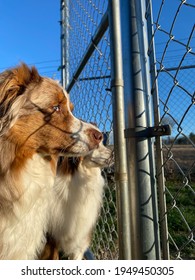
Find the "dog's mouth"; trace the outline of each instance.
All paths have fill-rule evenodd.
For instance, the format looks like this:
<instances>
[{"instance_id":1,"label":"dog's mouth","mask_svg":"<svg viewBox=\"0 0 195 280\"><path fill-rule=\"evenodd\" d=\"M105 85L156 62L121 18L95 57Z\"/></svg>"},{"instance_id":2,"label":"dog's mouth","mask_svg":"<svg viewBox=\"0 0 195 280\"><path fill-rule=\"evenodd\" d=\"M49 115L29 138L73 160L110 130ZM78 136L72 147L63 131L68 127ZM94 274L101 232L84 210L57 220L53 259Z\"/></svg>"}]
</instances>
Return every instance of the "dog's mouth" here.
<instances>
[{"instance_id":1,"label":"dog's mouth","mask_svg":"<svg viewBox=\"0 0 195 280\"><path fill-rule=\"evenodd\" d=\"M87 157L89 161L90 161L96 165L102 167L112 167L114 163L114 160L113 151L110 156L110 157L107 158L107 157L102 156L98 157L94 157L89 154Z\"/></svg>"},{"instance_id":2,"label":"dog's mouth","mask_svg":"<svg viewBox=\"0 0 195 280\"><path fill-rule=\"evenodd\" d=\"M86 147L86 149L72 149L73 145L71 148L69 145L69 147L62 149L56 149L57 153L61 156L70 157L84 157L92 153L94 151L88 148L90 147Z\"/></svg>"},{"instance_id":3,"label":"dog's mouth","mask_svg":"<svg viewBox=\"0 0 195 280\"><path fill-rule=\"evenodd\" d=\"M81 156L86 156L91 153L96 149L98 149L99 144L92 143L83 141L83 140L76 138L78 139L73 139L73 141L65 147L62 148L56 147L56 151L59 155L71 157L70 156L76 157Z\"/></svg>"}]
</instances>

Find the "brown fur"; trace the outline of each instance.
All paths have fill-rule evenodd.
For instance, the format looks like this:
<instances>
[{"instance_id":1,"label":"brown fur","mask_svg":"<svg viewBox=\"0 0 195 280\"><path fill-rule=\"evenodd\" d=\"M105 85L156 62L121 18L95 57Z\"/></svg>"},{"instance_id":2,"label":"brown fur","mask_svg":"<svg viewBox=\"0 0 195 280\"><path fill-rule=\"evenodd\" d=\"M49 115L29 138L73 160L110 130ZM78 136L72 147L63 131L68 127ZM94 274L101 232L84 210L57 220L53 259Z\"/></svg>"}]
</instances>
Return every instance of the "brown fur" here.
<instances>
[{"instance_id":1,"label":"brown fur","mask_svg":"<svg viewBox=\"0 0 195 280\"><path fill-rule=\"evenodd\" d=\"M55 241L48 233L47 238L47 242L39 258L41 260L59 260L59 254L57 246Z\"/></svg>"}]
</instances>

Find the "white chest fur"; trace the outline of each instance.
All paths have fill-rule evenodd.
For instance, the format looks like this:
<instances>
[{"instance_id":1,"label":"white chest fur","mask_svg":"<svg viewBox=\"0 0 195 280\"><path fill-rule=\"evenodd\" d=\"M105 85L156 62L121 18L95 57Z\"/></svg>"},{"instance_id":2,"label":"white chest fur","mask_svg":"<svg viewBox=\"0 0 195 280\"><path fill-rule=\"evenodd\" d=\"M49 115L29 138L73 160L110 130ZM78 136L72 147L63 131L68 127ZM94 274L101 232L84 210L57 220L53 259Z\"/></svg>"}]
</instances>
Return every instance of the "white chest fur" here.
<instances>
[{"instance_id":1,"label":"white chest fur","mask_svg":"<svg viewBox=\"0 0 195 280\"><path fill-rule=\"evenodd\" d=\"M73 259L78 259L82 258L84 252L88 246L90 241L90 234L97 219L102 200L102 196L104 183L104 179L102 177L100 168L83 169L81 166L78 171L76 171L74 175L68 175L60 177L57 176L54 187L54 192L52 200L51 212L50 231L51 233L57 241L59 246Z\"/></svg>"},{"instance_id":2,"label":"white chest fur","mask_svg":"<svg viewBox=\"0 0 195 280\"><path fill-rule=\"evenodd\" d=\"M36 258L38 252L41 250L45 240L44 233L47 226L47 222L48 202L50 201L51 191L54 181L54 176L51 170L50 163L44 160L40 155L36 154L27 162L21 175L20 181L24 191L19 199L13 203L13 210L10 214L6 216L3 229L1 228L0 236L3 250L0 253L0 258L5 259L32 259Z\"/></svg>"}]
</instances>

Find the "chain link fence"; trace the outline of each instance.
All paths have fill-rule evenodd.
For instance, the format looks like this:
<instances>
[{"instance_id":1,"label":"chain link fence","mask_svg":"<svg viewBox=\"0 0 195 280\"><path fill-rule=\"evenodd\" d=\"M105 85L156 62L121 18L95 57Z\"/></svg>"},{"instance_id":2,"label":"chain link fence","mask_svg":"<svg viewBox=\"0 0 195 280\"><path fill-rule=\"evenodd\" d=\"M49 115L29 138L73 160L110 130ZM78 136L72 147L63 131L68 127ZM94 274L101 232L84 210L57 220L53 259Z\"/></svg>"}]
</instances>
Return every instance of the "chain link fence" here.
<instances>
[{"instance_id":1,"label":"chain link fence","mask_svg":"<svg viewBox=\"0 0 195 280\"><path fill-rule=\"evenodd\" d=\"M112 115L112 98L110 88L110 73L111 69L110 54L110 46L109 31L107 30L97 46L93 41L93 37L98 27L107 8L108 1L89 1L75 0L73 1L66 1L66 8L69 12L69 21L68 32L70 48L68 49L69 71L70 78L74 76L78 66L84 55L89 44L94 45L95 50L79 76L75 81L75 85L70 92L70 97L75 107L74 114L78 117L84 120L96 123L107 139L107 143L113 150L113 139L112 132L113 128ZM118 247L117 243L118 237L117 231L116 202L116 190L113 171L108 169L102 172L106 182L105 186L104 199L99 218L94 234L91 249L97 259L118 259Z\"/></svg>"},{"instance_id":2,"label":"chain link fence","mask_svg":"<svg viewBox=\"0 0 195 280\"><path fill-rule=\"evenodd\" d=\"M193 50L195 46L195 39L194 35L195 27L193 22L195 6L192 2L176 0L172 1L165 0L153 1L147 0L146 7L153 3L153 31L152 38L155 42L156 52L156 60L155 65L157 69L154 80L158 85L160 116L160 125L169 124L172 128L172 135L163 137L163 157L161 161L156 160L157 170L157 182L161 173L163 184L158 188L166 188L166 204L160 208L160 230L162 234L162 218L167 217L169 233L165 227L166 233L161 235L161 243L168 247L168 237L170 245L170 255L172 259L195 259L195 240L194 236L195 226L195 217L194 213L195 201L195 124L194 120L195 108L194 78L195 74L195 54ZM108 1L94 0L65 0L62 9L66 10L66 45L66 51L65 64L68 69L66 76L66 84L75 83L69 89L71 99L75 107L74 114L83 120L95 122L107 137L107 144L114 148L113 138L112 97L110 88L111 80L111 61L109 27L105 24L103 33L96 44L94 38L107 10ZM118 259L118 242L116 196L116 187L113 170L104 170L103 174L106 182L103 205L93 237L91 247L96 259ZM85 58L86 50L93 47L94 50L83 65L81 61ZM161 149L161 146L156 145L156 150ZM146 20L149 14L146 10ZM161 150L156 155L160 156ZM164 258L169 257L169 253Z\"/></svg>"},{"instance_id":3,"label":"chain link fence","mask_svg":"<svg viewBox=\"0 0 195 280\"><path fill-rule=\"evenodd\" d=\"M164 170L165 174L165 178L167 209L163 215L167 215L169 236L170 256L173 259L195 259L195 192L195 124L194 120L195 112L195 82L194 78L195 74L195 27L194 23L195 7L193 1L168 1L158 1L158 6L153 3L154 11L154 37L156 48L156 61L157 73L156 78L158 82L158 90L160 101L161 124L169 124L172 128L172 135L163 138L163 165L157 167Z\"/></svg>"}]
</instances>

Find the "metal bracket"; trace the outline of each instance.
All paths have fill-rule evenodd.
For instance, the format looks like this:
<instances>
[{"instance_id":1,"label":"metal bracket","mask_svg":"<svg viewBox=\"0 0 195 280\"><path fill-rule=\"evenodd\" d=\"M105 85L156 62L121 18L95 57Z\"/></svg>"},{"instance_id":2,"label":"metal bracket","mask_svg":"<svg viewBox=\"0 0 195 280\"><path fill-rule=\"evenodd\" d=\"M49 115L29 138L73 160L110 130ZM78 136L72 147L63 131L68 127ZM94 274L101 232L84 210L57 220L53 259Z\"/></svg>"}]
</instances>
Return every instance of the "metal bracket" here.
<instances>
[{"instance_id":1,"label":"metal bracket","mask_svg":"<svg viewBox=\"0 0 195 280\"><path fill-rule=\"evenodd\" d=\"M125 138L149 138L159 136L171 135L171 129L170 125L161 125L163 126L159 126L149 127L139 131L135 131L135 129L133 128L129 128L125 130Z\"/></svg>"}]
</instances>

